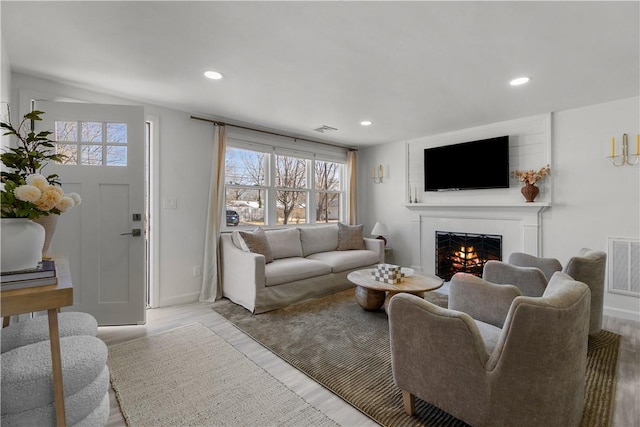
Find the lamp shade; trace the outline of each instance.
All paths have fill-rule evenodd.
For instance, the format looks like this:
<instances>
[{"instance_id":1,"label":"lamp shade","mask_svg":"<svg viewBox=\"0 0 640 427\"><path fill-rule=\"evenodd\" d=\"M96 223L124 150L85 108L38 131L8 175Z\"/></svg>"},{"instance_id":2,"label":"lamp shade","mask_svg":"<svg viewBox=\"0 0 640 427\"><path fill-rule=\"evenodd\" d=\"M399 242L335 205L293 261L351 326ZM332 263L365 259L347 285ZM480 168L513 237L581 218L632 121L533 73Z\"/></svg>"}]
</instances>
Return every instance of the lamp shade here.
<instances>
[{"instance_id":1,"label":"lamp shade","mask_svg":"<svg viewBox=\"0 0 640 427\"><path fill-rule=\"evenodd\" d=\"M374 226L371 232L372 235L384 236L389 234L389 232L385 223L380 221L378 221Z\"/></svg>"}]
</instances>

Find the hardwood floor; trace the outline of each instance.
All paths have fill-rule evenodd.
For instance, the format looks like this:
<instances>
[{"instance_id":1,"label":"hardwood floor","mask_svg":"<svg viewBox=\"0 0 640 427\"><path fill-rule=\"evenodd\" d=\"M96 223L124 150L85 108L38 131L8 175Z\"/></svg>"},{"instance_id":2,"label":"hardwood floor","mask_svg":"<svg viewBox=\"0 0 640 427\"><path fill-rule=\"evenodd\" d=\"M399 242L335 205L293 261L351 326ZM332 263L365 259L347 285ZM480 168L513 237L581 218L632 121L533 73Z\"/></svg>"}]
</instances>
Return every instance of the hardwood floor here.
<instances>
[{"instance_id":1,"label":"hardwood floor","mask_svg":"<svg viewBox=\"0 0 640 427\"><path fill-rule=\"evenodd\" d=\"M143 326L99 327L98 336L108 345L117 344L134 339L159 333L199 321L222 337L244 354L311 404L343 426L375 426L379 425L320 385L267 350L211 309L211 303L193 303L147 310L147 324ZM613 427L632 427L640 425L640 324L636 322L605 316L603 328L622 335L617 370L617 378L613 422ZM118 427L126 425L112 389L111 391L111 410L107 426Z\"/></svg>"}]
</instances>

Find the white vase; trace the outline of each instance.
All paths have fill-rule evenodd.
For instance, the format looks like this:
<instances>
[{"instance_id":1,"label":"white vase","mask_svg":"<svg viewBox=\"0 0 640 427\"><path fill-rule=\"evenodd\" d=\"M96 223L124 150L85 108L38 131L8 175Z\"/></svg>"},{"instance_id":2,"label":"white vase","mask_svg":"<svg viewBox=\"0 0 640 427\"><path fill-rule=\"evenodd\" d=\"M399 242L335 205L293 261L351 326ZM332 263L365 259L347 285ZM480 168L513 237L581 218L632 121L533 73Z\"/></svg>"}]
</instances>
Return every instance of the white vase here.
<instances>
[{"instance_id":1,"label":"white vase","mask_svg":"<svg viewBox=\"0 0 640 427\"><path fill-rule=\"evenodd\" d=\"M1 227L0 234L1 248L0 257L1 263L0 272L12 271L35 268L42 259L42 252L45 236L45 230L41 225L25 218L2 218L0 223Z\"/></svg>"}]
</instances>

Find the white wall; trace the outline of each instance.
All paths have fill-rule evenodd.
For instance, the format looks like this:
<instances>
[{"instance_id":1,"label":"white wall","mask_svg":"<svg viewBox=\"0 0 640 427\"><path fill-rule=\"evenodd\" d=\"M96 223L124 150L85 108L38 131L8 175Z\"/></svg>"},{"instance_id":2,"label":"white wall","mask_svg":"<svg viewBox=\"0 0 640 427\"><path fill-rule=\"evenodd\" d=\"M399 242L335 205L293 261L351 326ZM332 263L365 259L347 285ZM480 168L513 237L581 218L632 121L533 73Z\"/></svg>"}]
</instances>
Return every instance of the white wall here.
<instances>
[{"instance_id":1,"label":"white wall","mask_svg":"<svg viewBox=\"0 0 640 427\"><path fill-rule=\"evenodd\" d=\"M5 120L6 108L7 104L11 101L11 75L9 58L5 48L4 41L0 40L0 114ZM6 137L3 137L3 143L4 141Z\"/></svg>"},{"instance_id":2,"label":"white wall","mask_svg":"<svg viewBox=\"0 0 640 427\"><path fill-rule=\"evenodd\" d=\"M619 141L624 133L630 134L630 150L635 153L635 135L640 133L640 98L635 97L552 114L552 181L553 204L542 213L542 256L555 257L564 263L582 247L608 252L607 236L640 238L640 165L615 168L606 157L610 152L610 140L613 135ZM406 208L407 142L399 141L359 150L359 212L368 234L377 220L385 221L390 231L389 242L392 248L390 261L402 265L411 265L414 233L411 227L412 212ZM605 314L640 320L640 300L634 297L605 293ZM373 167L384 163L386 176L384 184L373 184L369 176Z\"/></svg>"},{"instance_id":3,"label":"white wall","mask_svg":"<svg viewBox=\"0 0 640 427\"><path fill-rule=\"evenodd\" d=\"M202 265L204 253L204 234L210 173L211 144L213 132L211 124L200 121L192 120L188 113L128 100L20 74L14 74L11 81L14 100L25 99L25 95L51 100L63 99L99 103L144 105L146 114L159 118L159 195L161 199L170 198L177 199L177 209L160 209L158 217L159 234L158 285L159 289L158 306L197 301L200 292L201 278L193 276L193 265ZM11 111L22 111L24 107L15 108Z\"/></svg>"}]
</instances>

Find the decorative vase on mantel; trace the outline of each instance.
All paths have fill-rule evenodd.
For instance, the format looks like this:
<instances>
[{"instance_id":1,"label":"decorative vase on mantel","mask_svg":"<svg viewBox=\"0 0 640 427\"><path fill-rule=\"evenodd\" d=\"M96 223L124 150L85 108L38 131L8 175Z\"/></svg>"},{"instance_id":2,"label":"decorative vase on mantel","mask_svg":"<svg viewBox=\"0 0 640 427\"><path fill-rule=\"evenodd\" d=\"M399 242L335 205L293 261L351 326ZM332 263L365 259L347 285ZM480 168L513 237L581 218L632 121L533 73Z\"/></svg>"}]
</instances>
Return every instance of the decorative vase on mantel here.
<instances>
[{"instance_id":1,"label":"decorative vase on mantel","mask_svg":"<svg viewBox=\"0 0 640 427\"><path fill-rule=\"evenodd\" d=\"M0 266L0 271L4 272L9 271L15 271L36 268L38 264L42 259L42 252L45 236L45 231L42 226L26 218L2 218L0 223L1 225L1 235L0 240L2 256Z\"/></svg>"},{"instance_id":2,"label":"decorative vase on mantel","mask_svg":"<svg viewBox=\"0 0 640 427\"><path fill-rule=\"evenodd\" d=\"M537 196L539 192L539 188L534 184L531 184L525 181L525 185L521 188L521 192L525 198L526 202L534 202L534 201Z\"/></svg>"},{"instance_id":3,"label":"decorative vase on mantel","mask_svg":"<svg viewBox=\"0 0 640 427\"><path fill-rule=\"evenodd\" d=\"M45 231L45 237L43 246L42 251L42 257L46 258L50 244L56 229L59 215L55 214L51 214L46 216L41 216L33 220L35 222L43 226Z\"/></svg>"}]
</instances>

